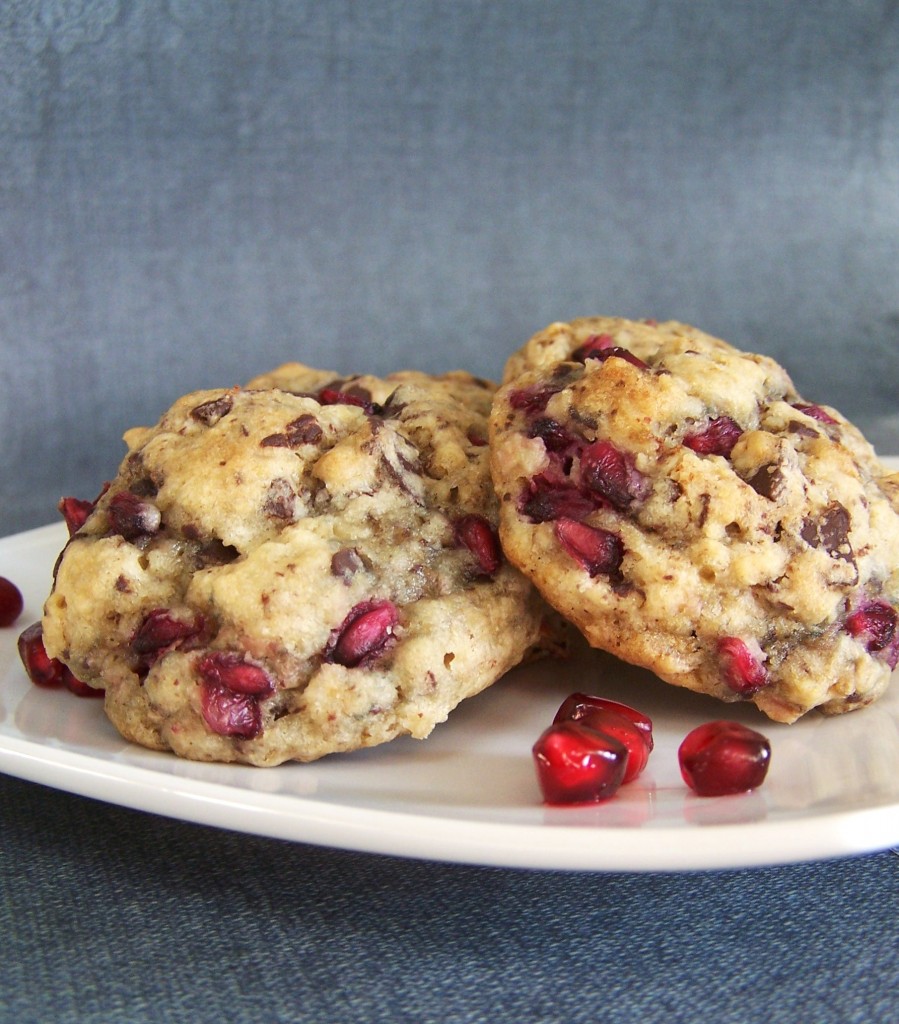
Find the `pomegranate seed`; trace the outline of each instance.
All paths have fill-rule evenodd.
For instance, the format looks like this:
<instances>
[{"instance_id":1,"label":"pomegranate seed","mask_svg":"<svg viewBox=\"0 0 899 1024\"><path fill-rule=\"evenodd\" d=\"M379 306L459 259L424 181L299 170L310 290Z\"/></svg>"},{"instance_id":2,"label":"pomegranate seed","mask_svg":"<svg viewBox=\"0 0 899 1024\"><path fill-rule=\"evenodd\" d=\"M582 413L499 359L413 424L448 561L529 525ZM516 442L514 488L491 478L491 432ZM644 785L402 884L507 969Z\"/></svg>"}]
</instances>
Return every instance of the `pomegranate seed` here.
<instances>
[{"instance_id":1,"label":"pomegranate seed","mask_svg":"<svg viewBox=\"0 0 899 1024\"><path fill-rule=\"evenodd\" d=\"M154 535L159 531L161 523L161 515L158 508L132 492L122 491L112 497L109 503L109 514L113 531L130 541L146 536Z\"/></svg>"},{"instance_id":2,"label":"pomegranate seed","mask_svg":"<svg viewBox=\"0 0 899 1024\"><path fill-rule=\"evenodd\" d=\"M361 408L368 414L373 414L378 411L377 407L371 402L357 395L331 388L322 388L317 395L317 400L323 405L348 405Z\"/></svg>"},{"instance_id":3,"label":"pomegranate seed","mask_svg":"<svg viewBox=\"0 0 899 1024\"><path fill-rule=\"evenodd\" d=\"M558 483L541 474L531 480L528 489L523 495L519 506L521 513L536 523L553 521L563 517L573 520L581 520L597 509L597 501L584 493L570 483Z\"/></svg>"},{"instance_id":4,"label":"pomegranate seed","mask_svg":"<svg viewBox=\"0 0 899 1024\"><path fill-rule=\"evenodd\" d=\"M22 594L16 585L10 580L5 577L0 576L0 627L6 627L11 626L22 612L24 605Z\"/></svg>"},{"instance_id":5,"label":"pomegranate seed","mask_svg":"<svg viewBox=\"0 0 899 1024\"><path fill-rule=\"evenodd\" d=\"M55 688L64 687L79 696L88 697L103 697L103 689L91 687L77 679L68 667L57 659L49 657L43 642L41 622L36 622L24 630L17 640L18 652L29 679L37 686L45 688Z\"/></svg>"},{"instance_id":6,"label":"pomegranate seed","mask_svg":"<svg viewBox=\"0 0 899 1024\"><path fill-rule=\"evenodd\" d=\"M467 548L475 556L481 575L491 576L498 570L501 560L501 551L498 537L489 522L482 516L472 514L462 517L455 525L455 538L457 543Z\"/></svg>"},{"instance_id":7,"label":"pomegranate seed","mask_svg":"<svg viewBox=\"0 0 899 1024\"><path fill-rule=\"evenodd\" d=\"M699 454L713 454L728 457L743 431L734 420L727 416L723 416L711 420L704 430L686 435L683 441L684 445Z\"/></svg>"},{"instance_id":8,"label":"pomegranate seed","mask_svg":"<svg viewBox=\"0 0 899 1024\"><path fill-rule=\"evenodd\" d=\"M95 507L93 502L70 497L63 497L58 504L58 508L66 524L70 536L74 535L83 526Z\"/></svg>"},{"instance_id":9,"label":"pomegranate seed","mask_svg":"<svg viewBox=\"0 0 899 1024\"><path fill-rule=\"evenodd\" d=\"M891 668L895 668L899 657L899 644L893 642L897 639L897 614L891 605L883 601L871 601L847 616L846 627L850 635L865 643L866 649L871 654L887 650L886 659Z\"/></svg>"},{"instance_id":10,"label":"pomegranate seed","mask_svg":"<svg viewBox=\"0 0 899 1024\"><path fill-rule=\"evenodd\" d=\"M741 696L749 697L767 685L770 681L768 673L763 664L744 641L736 637L722 637L716 645L724 680L729 687Z\"/></svg>"},{"instance_id":11,"label":"pomegranate seed","mask_svg":"<svg viewBox=\"0 0 899 1024\"><path fill-rule=\"evenodd\" d=\"M190 620L178 619L172 616L169 610L162 608L152 610L147 614L131 639L131 647L139 655L154 655L182 640L195 636L202 631L204 624L202 616Z\"/></svg>"},{"instance_id":12,"label":"pomegranate seed","mask_svg":"<svg viewBox=\"0 0 899 1024\"><path fill-rule=\"evenodd\" d=\"M48 656L42 638L42 627L39 621L24 629L18 639L18 651L27 674L33 683L41 687L55 688L63 684L62 675L63 663Z\"/></svg>"},{"instance_id":13,"label":"pomegranate seed","mask_svg":"<svg viewBox=\"0 0 899 1024\"><path fill-rule=\"evenodd\" d=\"M263 668L250 662L245 661L242 656L234 653L214 651L205 655L198 663L197 670L203 681L211 687L223 688L235 694L263 698L271 695L276 689L274 680Z\"/></svg>"},{"instance_id":14,"label":"pomegranate seed","mask_svg":"<svg viewBox=\"0 0 899 1024\"><path fill-rule=\"evenodd\" d=\"M386 650L394 636L394 629L398 622L398 612L391 600L362 602L352 610L339 628L334 631L325 653L325 660L348 667L355 667L372 662Z\"/></svg>"},{"instance_id":15,"label":"pomegranate seed","mask_svg":"<svg viewBox=\"0 0 899 1024\"><path fill-rule=\"evenodd\" d=\"M722 796L745 792L760 786L766 777L770 762L770 744L765 736L734 721L713 721L699 726L688 734L679 747L678 756L682 777L689 787L700 796Z\"/></svg>"},{"instance_id":16,"label":"pomegranate seed","mask_svg":"<svg viewBox=\"0 0 899 1024\"><path fill-rule=\"evenodd\" d=\"M594 730L578 722L569 720L552 724L538 739L532 749L539 783L545 802L549 804L564 804L598 802L613 797L622 783L627 766L628 750L619 740Z\"/></svg>"},{"instance_id":17,"label":"pomegranate seed","mask_svg":"<svg viewBox=\"0 0 899 1024\"><path fill-rule=\"evenodd\" d=\"M62 681L63 686L76 696L84 698L97 698L106 696L103 688L96 688L85 683L80 680L65 666L63 666Z\"/></svg>"},{"instance_id":18,"label":"pomegranate seed","mask_svg":"<svg viewBox=\"0 0 899 1024\"><path fill-rule=\"evenodd\" d=\"M542 417L537 419L530 425L527 436L531 438L538 438L542 440L547 451L556 452L562 452L577 445L577 439L564 428L560 423L548 417Z\"/></svg>"},{"instance_id":19,"label":"pomegranate seed","mask_svg":"<svg viewBox=\"0 0 899 1024\"><path fill-rule=\"evenodd\" d=\"M651 753L654 745L652 720L645 714L627 704L598 696L581 693L573 693L563 702L556 714L554 722L569 719L578 720L586 716L592 711L610 711L628 718L639 730L645 744Z\"/></svg>"},{"instance_id":20,"label":"pomegranate seed","mask_svg":"<svg viewBox=\"0 0 899 1024\"><path fill-rule=\"evenodd\" d=\"M538 389L521 389L512 391L509 395L509 403L512 408L530 414L538 413L543 411L551 397L559 391L560 387L549 386Z\"/></svg>"},{"instance_id":21,"label":"pomegranate seed","mask_svg":"<svg viewBox=\"0 0 899 1024\"><path fill-rule=\"evenodd\" d=\"M792 407L818 421L827 424L835 425L839 422L828 414L821 406L810 403L794 403Z\"/></svg>"},{"instance_id":22,"label":"pomegranate seed","mask_svg":"<svg viewBox=\"0 0 899 1024\"><path fill-rule=\"evenodd\" d=\"M631 459L608 441L598 441L583 449L580 458L581 475L584 483L588 489L604 498L620 510L626 509L645 489L645 478L634 468Z\"/></svg>"},{"instance_id":23,"label":"pomegranate seed","mask_svg":"<svg viewBox=\"0 0 899 1024\"><path fill-rule=\"evenodd\" d=\"M201 713L209 728L218 735L229 736L244 739L253 739L262 733L262 715L257 699L251 695L235 692L224 686L215 685L204 680L201 687Z\"/></svg>"},{"instance_id":24,"label":"pomegranate seed","mask_svg":"<svg viewBox=\"0 0 899 1024\"><path fill-rule=\"evenodd\" d=\"M594 577L600 575L617 576L624 554L623 543L618 535L598 527L593 527L569 518L560 518L555 521L555 533L562 547Z\"/></svg>"},{"instance_id":25,"label":"pomegranate seed","mask_svg":"<svg viewBox=\"0 0 899 1024\"><path fill-rule=\"evenodd\" d=\"M648 365L624 347L618 346L612 346L588 352L583 360L594 359L604 363L606 361L611 358L619 358L640 369L649 369Z\"/></svg>"},{"instance_id":26,"label":"pomegranate seed","mask_svg":"<svg viewBox=\"0 0 899 1024\"><path fill-rule=\"evenodd\" d=\"M592 358L597 357L599 353L615 347L615 340L612 335L606 334L590 335L582 345L575 349L571 356L572 361L585 362L587 358Z\"/></svg>"}]
</instances>

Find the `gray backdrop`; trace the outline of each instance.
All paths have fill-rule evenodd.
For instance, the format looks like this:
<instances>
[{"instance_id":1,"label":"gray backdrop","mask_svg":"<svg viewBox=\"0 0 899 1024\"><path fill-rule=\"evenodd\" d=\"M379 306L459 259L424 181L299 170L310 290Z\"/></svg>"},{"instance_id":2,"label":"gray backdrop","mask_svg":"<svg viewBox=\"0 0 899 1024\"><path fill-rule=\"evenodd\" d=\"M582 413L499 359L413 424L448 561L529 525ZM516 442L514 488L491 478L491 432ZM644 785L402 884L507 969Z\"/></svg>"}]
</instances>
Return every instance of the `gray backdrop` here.
<instances>
[{"instance_id":1,"label":"gray backdrop","mask_svg":"<svg viewBox=\"0 0 899 1024\"><path fill-rule=\"evenodd\" d=\"M60 493L92 497L119 462L123 429L155 420L185 390L236 383L290 358L344 372L464 368L495 378L509 352L551 320L598 313L682 319L785 362L807 397L835 404L864 428L883 452L899 449L899 8L888 0L604 2L382 0L321 2L193 0L3 0L0 9L0 521L4 533L53 520Z\"/></svg>"}]
</instances>

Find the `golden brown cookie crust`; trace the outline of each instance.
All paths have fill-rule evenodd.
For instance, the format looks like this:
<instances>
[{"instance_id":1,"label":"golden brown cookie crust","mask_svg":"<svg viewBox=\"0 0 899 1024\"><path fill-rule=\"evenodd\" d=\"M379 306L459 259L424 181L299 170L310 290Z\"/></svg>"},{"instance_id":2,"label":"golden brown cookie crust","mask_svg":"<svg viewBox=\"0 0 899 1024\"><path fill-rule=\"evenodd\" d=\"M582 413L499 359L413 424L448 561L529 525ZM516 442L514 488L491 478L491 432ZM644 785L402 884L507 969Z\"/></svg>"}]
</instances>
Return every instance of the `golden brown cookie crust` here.
<instances>
[{"instance_id":1,"label":"golden brown cookie crust","mask_svg":"<svg viewBox=\"0 0 899 1024\"><path fill-rule=\"evenodd\" d=\"M87 683L105 687L107 715L127 739L191 759L270 765L380 744L403 734L423 739L461 701L493 683L538 644L549 611L529 582L501 556L495 536L497 504L489 475L486 416L495 386L459 372L435 379L414 372L386 378L345 378L292 363L241 388L191 393L176 401L156 426L128 431L128 451L119 473L62 555L43 619L45 646Z\"/></svg>"},{"instance_id":2,"label":"golden brown cookie crust","mask_svg":"<svg viewBox=\"0 0 899 1024\"><path fill-rule=\"evenodd\" d=\"M501 504L500 533L507 556L594 645L649 669L666 681L726 700L751 700L776 721L791 722L814 707L835 714L869 704L886 689L899 652L895 613L899 605L899 527L894 482L860 433L835 410L803 401L784 369L767 357L748 354L685 324L588 318L550 325L511 357L491 417L492 472Z\"/></svg>"}]
</instances>

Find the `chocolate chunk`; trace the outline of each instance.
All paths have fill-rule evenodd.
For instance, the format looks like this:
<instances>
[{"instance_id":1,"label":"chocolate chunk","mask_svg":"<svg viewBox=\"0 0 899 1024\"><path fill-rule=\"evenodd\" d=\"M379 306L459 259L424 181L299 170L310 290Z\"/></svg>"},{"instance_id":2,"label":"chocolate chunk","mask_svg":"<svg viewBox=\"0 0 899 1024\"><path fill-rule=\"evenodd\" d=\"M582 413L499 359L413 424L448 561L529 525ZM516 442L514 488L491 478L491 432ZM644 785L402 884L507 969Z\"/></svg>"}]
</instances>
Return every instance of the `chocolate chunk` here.
<instances>
[{"instance_id":1,"label":"chocolate chunk","mask_svg":"<svg viewBox=\"0 0 899 1024\"><path fill-rule=\"evenodd\" d=\"M293 520L297 496L290 482L283 478L277 478L271 482L264 506L265 513L272 518L287 520Z\"/></svg>"},{"instance_id":2,"label":"chocolate chunk","mask_svg":"<svg viewBox=\"0 0 899 1024\"><path fill-rule=\"evenodd\" d=\"M265 447L290 447L290 443L287 435L283 433L277 433L265 436L260 442L260 446Z\"/></svg>"},{"instance_id":3,"label":"chocolate chunk","mask_svg":"<svg viewBox=\"0 0 899 1024\"><path fill-rule=\"evenodd\" d=\"M817 519L808 518L804 521L800 534L803 539L813 547L823 547L831 557L853 561L851 546L848 537L851 524L851 518L847 510L838 502L834 502L823 510Z\"/></svg>"},{"instance_id":4,"label":"chocolate chunk","mask_svg":"<svg viewBox=\"0 0 899 1024\"><path fill-rule=\"evenodd\" d=\"M288 443L292 447L308 444L316 444L322 439L323 433L322 428L312 414L307 413L288 423L286 430Z\"/></svg>"},{"instance_id":5,"label":"chocolate chunk","mask_svg":"<svg viewBox=\"0 0 899 1024\"><path fill-rule=\"evenodd\" d=\"M773 463L761 467L747 482L757 493L766 498L773 501L777 499L783 491L785 480L784 471L778 463Z\"/></svg>"},{"instance_id":6,"label":"chocolate chunk","mask_svg":"<svg viewBox=\"0 0 899 1024\"><path fill-rule=\"evenodd\" d=\"M233 404L233 397L227 394L216 399L212 399L197 406L189 413L192 417L208 426L212 426L231 411Z\"/></svg>"},{"instance_id":7,"label":"chocolate chunk","mask_svg":"<svg viewBox=\"0 0 899 1024\"><path fill-rule=\"evenodd\" d=\"M341 548L332 557L330 565L331 574L343 580L347 587L356 573L363 568L364 564L355 548Z\"/></svg>"}]
</instances>

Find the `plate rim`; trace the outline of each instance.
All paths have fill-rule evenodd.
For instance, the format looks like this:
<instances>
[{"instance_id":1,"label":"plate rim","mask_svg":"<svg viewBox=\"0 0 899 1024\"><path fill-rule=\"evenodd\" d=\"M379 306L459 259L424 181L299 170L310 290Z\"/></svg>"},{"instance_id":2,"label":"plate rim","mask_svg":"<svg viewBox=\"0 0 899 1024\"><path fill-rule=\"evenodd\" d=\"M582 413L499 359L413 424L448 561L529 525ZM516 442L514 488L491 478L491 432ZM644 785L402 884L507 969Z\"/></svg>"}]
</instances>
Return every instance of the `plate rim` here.
<instances>
[{"instance_id":1,"label":"plate rim","mask_svg":"<svg viewBox=\"0 0 899 1024\"><path fill-rule=\"evenodd\" d=\"M117 760L10 734L0 727L0 772L71 794L162 817L279 840L403 858L516 869L643 873L749 869L872 854L899 845L899 801L848 809L833 810L800 818L727 823L634 826L501 822L347 804L286 793L268 793ZM0 538L0 552L14 544L19 555L65 536L64 525L57 521ZM897 456L882 461L899 467Z\"/></svg>"}]
</instances>

